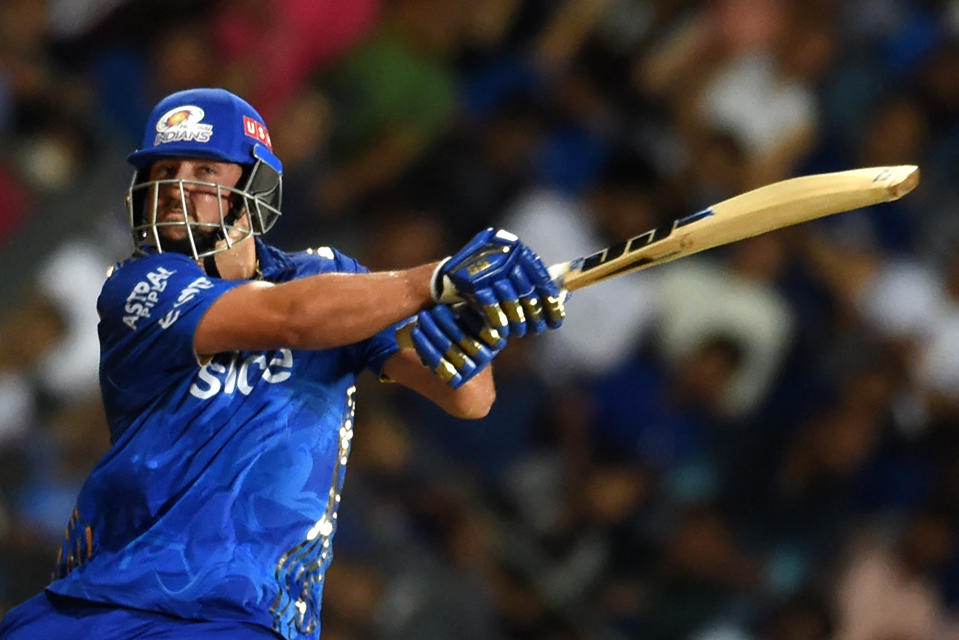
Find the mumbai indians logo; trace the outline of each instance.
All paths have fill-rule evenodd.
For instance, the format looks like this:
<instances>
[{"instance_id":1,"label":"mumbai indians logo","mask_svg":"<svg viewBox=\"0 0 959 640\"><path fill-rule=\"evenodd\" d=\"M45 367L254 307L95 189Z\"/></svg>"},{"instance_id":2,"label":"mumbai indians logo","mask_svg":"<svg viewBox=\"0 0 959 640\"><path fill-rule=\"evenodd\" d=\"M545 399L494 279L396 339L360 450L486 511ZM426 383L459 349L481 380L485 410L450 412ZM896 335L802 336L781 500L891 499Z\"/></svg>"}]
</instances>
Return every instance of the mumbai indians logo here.
<instances>
[{"instance_id":1,"label":"mumbai indians logo","mask_svg":"<svg viewBox=\"0 0 959 640\"><path fill-rule=\"evenodd\" d=\"M157 134L154 141L154 145L179 141L195 141L203 143L209 142L213 132L213 125L201 123L205 113L202 108L192 105L184 105L170 110L161 116L156 125Z\"/></svg>"}]
</instances>

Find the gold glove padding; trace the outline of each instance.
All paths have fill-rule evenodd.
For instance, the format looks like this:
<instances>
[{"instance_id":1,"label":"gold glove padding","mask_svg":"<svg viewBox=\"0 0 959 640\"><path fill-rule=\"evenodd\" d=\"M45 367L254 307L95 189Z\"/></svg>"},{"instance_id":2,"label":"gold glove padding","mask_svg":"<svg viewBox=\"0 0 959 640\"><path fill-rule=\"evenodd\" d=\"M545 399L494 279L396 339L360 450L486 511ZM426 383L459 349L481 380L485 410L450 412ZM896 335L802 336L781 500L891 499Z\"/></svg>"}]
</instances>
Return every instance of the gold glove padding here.
<instances>
[{"instance_id":1,"label":"gold glove padding","mask_svg":"<svg viewBox=\"0 0 959 640\"><path fill-rule=\"evenodd\" d=\"M478 332L478 337L491 348L497 348L502 339L500 332L496 329L488 325L484 325Z\"/></svg>"},{"instance_id":2,"label":"gold glove padding","mask_svg":"<svg viewBox=\"0 0 959 640\"><path fill-rule=\"evenodd\" d=\"M449 383L458 374L456 368L446 359L443 357L434 369L434 374L445 384Z\"/></svg>"},{"instance_id":3,"label":"gold glove padding","mask_svg":"<svg viewBox=\"0 0 959 640\"><path fill-rule=\"evenodd\" d=\"M471 357L477 356L480 352L482 346L480 342L470 336L466 335L458 343L458 344L465 354ZM498 336L494 337L498 340Z\"/></svg>"},{"instance_id":4,"label":"gold glove padding","mask_svg":"<svg viewBox=\"0 0 959 640\"><path fill-rule=\"evenodd\" d=\"M546 299L545 311L552 322L560 322L566 317L565 306L565 296L561 292L560 296L548 296Z\"/></svg>"},{"instance_id":5,"label":"gold glove padding","mask_svg":"<svg viewBox=\"0 0 959 640\"><path fill-rule=\"evenodd\" d=\"M534 297L521 298L520 301L527 317L533 322L540 322L543 318L543 312L538 298Z\"/></svg>"},{"instance_id":6,"label":"gold glove padding","mask_svg":"<svg viewBox=\"0 0 959 640\"><path fill-rule=\"evenodd\" d=\"M476 355L480 353L480 346L478 342L466 336L458 345L454 344L449 347L434 369L434 374L445 384L454 378L459 372L463 371L469 367L475 367L475 365L467 354L471 350L473 351L472 355Z\"/></svg>"},{"instance_id":7,"label":"gold glove padding","mask_svg":"<svg viewBox=\"0 0 959 640\"><path fill-rule=\"evenodd\" d=\"M471 361L462 350L455 345L451 345L444 354L441 362L445 362L451 364L454 368L455 371L463 370L467 365L472 364Z\"/></svg>"},{"instance_id":8,"label":"gold glove padding","mask_svg":"<svg viewBox=\"0 0 959 640\"><path fill-rule=\"evenodd\" d=\"M498 304L484 304L483 309L487 317L489 325L493 327L504 327L508 326L508 321L507 316L502 306Z\"/></svg>"},{"instance_id":9,"label":"gold glove padding","mask_svg":"<svg viewBox=\"0 0 959 640\"><path fill-rule=\"evenodd\" d=\"M504 311L506 316L511 323L516 324L522 324L526 322L526 317L522 306L515 300L508 300L504 301L501 301L500 305Z\"/></svg>"}]
</instances>

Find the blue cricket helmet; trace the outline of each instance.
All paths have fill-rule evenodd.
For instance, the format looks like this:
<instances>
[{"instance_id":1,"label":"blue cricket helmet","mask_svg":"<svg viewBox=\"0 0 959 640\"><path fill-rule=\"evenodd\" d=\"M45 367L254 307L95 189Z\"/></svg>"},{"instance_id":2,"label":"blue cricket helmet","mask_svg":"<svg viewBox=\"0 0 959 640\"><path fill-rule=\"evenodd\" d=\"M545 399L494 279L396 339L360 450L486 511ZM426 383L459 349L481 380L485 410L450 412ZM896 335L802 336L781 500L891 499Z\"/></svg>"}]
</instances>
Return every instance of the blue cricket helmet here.
<instances>
[{"instance_id":1,"label":"blue cricket helmet","mask_svg":"<svg viewBox=\"0 0 959 640\"><path fill-rule=\"evenodd\" d=\"M158 102L148 118L140 147L127 158L136 169L128 194L127 201L135 244L138 250L148 245L159 251L166 249L158 229L176 224L186 225L190 236L189 249L173 248L193 254L196 259L230 248L242 230L246 235L266 233L280 215L282 188L282 163L272 150L270 135L262 116L245 100L221 88L199 88L175 92ZM243 174L235 188L223 188L237 195L235 204L222 215L219 225L192 222L156 223L155 204L152 217L149 208L150 192L156 199L159 186L170 181L149 180L149 168L155 161L167 157L206 158L243 165ZM250 225L245 229L234 224L246 211L250 213ZM203 184L193 181L172 181L178 183L184 198L183 184ZM226 246L217 241L227 239Z\"/></svg>"},{"instance_id":2,"label":"blue cricket helmet","mask_svg":"<svg viewBox=\"0 0 959 640\"><path fill-rule=\"evenodd\" d=\"M163 98L153 109L148 119L141 146L127 158L138 169L142 169L160 157L169 156L212 158L246 165L260 159L282 175L282 164L272 151L272 145L266 124L258 112L243 99L223 89L215 88L203 88L180 91Z\"/></svg>"}]
</instances>

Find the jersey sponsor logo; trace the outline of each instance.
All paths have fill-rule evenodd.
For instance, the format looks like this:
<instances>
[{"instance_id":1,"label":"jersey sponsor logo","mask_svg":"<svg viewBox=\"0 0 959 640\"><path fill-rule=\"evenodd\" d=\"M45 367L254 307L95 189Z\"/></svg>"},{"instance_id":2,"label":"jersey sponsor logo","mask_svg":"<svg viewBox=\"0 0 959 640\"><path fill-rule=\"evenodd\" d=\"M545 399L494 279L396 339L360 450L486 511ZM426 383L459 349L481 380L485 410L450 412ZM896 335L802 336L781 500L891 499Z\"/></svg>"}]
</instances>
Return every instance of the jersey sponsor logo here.
<instances>
[{"instance_id":1,"label":"jersey sponsor logo","mask_svg":"<svg viewBox=\"0 0 959 640\"><path fill-rule=\"evenodd\" d=\"M268 148L272 150L272 142L268 131L266 127L252 118L244 115L243 120L244 134L265 144Z\"/></svg>"},{"instance_id":2,"label":"jersey sponsor logo","mask_svg":"<svg viewBox=\"0 0 959 640\"><path fill-rule=\"evenodd\" d=\"M146 275L145 279L137 282L126 300L124 307L125 314L121 320L132 330L136 330L138 322L141 318L149 318L152 310L158 301L160 293L166 289L169 277L177 271L159 267Z\"/></svg>"},{"instance_id":3,"label":"jersey sponsor logo","mask_svg":"<svg viewBox=\"0 0 959 640\"><path fill-rule=\"evenodd\" d=\"M154 141L154 145L180 141L193 141L205 143L211 139L213 131L213 125L202 123L205 113L202 108L192 105L183 105L170 110L163 114L157 122L156 127L157 134Z\"/></svg>"},{"instance_id":4,"label":"jersey sponsor logo","mask_svg":"<svg viewBox=\"0 0 959 640\"><path fill-rule=\"evenodd\" d=\"M180 292L176 301L173 306L163 317L158 320L158 324L165 330L174 324L180 315L182 306L192 300L203 290L207 290L213 287L212 281L205 277L199 277L192 282Z\"/></svg>"},{"instance_id":5,"label":"jersey sponsor logo","mask_svg":"<svg viewBox=\"0 0 959 640\"><path fill-rule=\"evenodd\" d=\"M258 380L271 384L280 384L292 376L293 358L291 350L283 348L277 351L275 356L268 360L266 354L260 353L253 354L241 359L240 354L234 351L225 358L217 358L201 367L190 389L191 395L202 400L210 399L220 393L232 396L236 391L245 396L249 396Z\"/></svg>"}]
</instances>

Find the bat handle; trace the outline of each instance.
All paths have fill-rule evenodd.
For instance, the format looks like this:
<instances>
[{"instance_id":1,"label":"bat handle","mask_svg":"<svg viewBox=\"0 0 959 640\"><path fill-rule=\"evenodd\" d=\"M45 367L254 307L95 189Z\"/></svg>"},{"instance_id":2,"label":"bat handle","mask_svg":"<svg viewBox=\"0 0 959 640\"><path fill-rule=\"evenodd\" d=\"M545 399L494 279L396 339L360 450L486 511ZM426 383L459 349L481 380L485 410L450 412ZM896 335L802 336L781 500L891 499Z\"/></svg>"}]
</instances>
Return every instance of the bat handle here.
<instances>
[{"instance_id":1,"label":"bat handle","mask_svg":"<svg viewBox=\"0 0 959 640\"><path fill-rule=\"evenodd\" d=\"M548 267L548 272L551 278L561 291L565 292L567 288L565 283L566 275L570 270L572 263L570 262L565 262L563 263L557 263Z\"/></svg>"}]
</instances>

